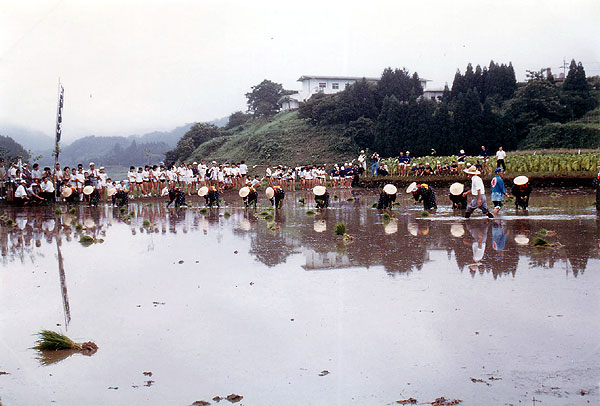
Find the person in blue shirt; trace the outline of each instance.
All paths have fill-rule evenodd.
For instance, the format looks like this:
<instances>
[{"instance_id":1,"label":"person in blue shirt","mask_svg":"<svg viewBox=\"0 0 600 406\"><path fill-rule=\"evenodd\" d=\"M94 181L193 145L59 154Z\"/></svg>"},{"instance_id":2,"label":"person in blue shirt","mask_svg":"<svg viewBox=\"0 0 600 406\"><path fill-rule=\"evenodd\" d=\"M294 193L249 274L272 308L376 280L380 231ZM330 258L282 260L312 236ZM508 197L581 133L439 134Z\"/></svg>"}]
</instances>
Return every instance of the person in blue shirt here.
<instances>
[{"instance_id":1,"label":"person in blue shirt","mask_svg":"<svg viewBox=\"0 0 600 406\"><path fill-rule=\"evenodd\" d=\"M497 216L499 212L503 205L504 198L509 196L506 192L505 185L503 179L503 172L502 168L496 168L494 177L491 181L491 199L494 205L493 215Z\"/></svg>"},{"instance_id":2,"label":"person in blue shirt","mask_svg":"<svg viewBox=\"0 0 600 406\"><path fill-rule=\"evenodd\" d=\"M482 159L483 165L483 169L482 173L485 174L488 172L488 166L489 152L486 148L485 146L481 146L481 151L480 155Z\"/></svg>"}]
</instances>

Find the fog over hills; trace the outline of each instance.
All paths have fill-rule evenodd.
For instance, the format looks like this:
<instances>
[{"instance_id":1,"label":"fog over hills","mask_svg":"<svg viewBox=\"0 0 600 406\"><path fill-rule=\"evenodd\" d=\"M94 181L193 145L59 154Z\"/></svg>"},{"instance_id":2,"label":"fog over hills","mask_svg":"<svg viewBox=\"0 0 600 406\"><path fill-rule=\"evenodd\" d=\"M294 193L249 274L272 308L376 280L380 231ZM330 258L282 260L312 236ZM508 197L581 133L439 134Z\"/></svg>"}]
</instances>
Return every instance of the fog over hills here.
<instances>
[{"instance_id":1,"label":"fog over hills","mask_svg":"<svg viewBox=\"0 0 600 406\"><path fill-rule=\"evenodd\" d=\"M61 143L60 161L67 163L96 161L102 164L111 165L139 165L149 162L156 162L164 160L164 153L175 146L180 138L190 129L193 123L188 123L168 131L156 131L140 135L120 136L98 136L92 135L80 138L68 144ZM40 157L36 160L43 165L50 165L54 160L52 154L54 147L54 138L40 132L17 126L0 124L0 135L9 136L32 152L32 157ZM227 123L228 117L210 121L215 125L222 126Z\"/></svg>"}]
</instances>

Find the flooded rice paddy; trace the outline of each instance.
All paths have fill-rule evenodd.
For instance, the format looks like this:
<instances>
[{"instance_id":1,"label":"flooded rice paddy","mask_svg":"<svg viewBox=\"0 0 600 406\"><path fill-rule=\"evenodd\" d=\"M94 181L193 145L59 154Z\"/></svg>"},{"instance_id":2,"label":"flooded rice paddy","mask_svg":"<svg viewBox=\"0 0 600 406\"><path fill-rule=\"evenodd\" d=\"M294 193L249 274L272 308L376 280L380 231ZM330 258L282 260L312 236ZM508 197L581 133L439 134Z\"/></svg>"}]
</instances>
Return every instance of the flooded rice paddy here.
<instances>
[{"instance_id":1,"label":"flooded rice paddy","mask_svg":"<svg viewBox=\"0 0 600 406\"><path fill-rule=\"evenodd\" d=\"M196 197L189 208L168 208L160 200L131 203L125 212L106 204L97 208L77 207L71 213L55 214L55 208L1 209L15 225L0 225L1 262L0 269L0 403L5 406L41 404L72 405L200 405L205 404L274 405L390 405L412 398L419 403L461 400L463 405L582 405L599 403L600 222L593 207L594 195L553 190L535 192L527 216L507 206L501 219L487 220L479 215L467 221L450 210L446 197L438 195L438 212L423 218L421 209L402 194L389 222L372 206L378 191L332 191L332 207L312 215L306 211L314 206L308 193L288 193L283 207L270 218L264 198L257 210L244 210L235 194L227 194L222 208L203 211ZM44 353L31 349L41 329L62 331L78 342L94 340L100 348L92 357L70 352ZM541 229L552 231L543 238L562 247L536 249L529 244ZM353 240L334 236L334 227L344 221ZM82 235L90 235L97 242L85 245L79 242Z\"/></svg>"}]
</instances>

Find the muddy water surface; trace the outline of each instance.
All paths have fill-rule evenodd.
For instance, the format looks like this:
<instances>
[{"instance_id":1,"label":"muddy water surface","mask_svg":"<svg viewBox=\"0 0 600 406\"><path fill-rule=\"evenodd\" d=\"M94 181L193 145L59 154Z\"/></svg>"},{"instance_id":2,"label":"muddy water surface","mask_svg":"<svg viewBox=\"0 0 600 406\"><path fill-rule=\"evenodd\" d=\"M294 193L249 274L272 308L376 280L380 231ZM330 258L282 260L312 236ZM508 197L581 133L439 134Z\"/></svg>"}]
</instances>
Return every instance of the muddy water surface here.
<instances>
[{"instance_id":1,"label":"muddy water surface","mask_svg":"<svg viewBox=\"0 0 600 406\"><path fill-rule=\"evenodd\" d=\"M527 216L507 206L503 216L490 222L479 215L467 221L449 209L442 195L438 212L427 217L403 195L388 222L372 207L376 191L337 191L331 209L307 215L312 205L310 195L288 194L284 208L274 213L274 220L263 220L265 207L246 212L232 194L224 207L203 213L196 199L188 209L166 209L163 202L132 203L124 214L108 205L97 208L77 207L75 214L55 215L54 208L2 209L15 226L0 226L0 346L0 401L4 406L42 404L73 405L187 405L203 400L215 405L214 396L241 395L230 399L246 405L388 405L412 397L423 403L442 397L462 400L464 405L570 405L599 404L600 365L598 316L600 309L600 223L593 209L594 196L547 190L535 194ZM66 333L78 342L94 340L100 349L91 357L71 353L41 354L31 348L40 329L54 329ZM541 228L557 233L545 239L565 245L561 249L534 248L527 245ZM353 240L345 241L333 234L336 223L344 221ZM97 238L98 242L85 247L79 242L81 234Z\"/></svg>"}]
</instances>

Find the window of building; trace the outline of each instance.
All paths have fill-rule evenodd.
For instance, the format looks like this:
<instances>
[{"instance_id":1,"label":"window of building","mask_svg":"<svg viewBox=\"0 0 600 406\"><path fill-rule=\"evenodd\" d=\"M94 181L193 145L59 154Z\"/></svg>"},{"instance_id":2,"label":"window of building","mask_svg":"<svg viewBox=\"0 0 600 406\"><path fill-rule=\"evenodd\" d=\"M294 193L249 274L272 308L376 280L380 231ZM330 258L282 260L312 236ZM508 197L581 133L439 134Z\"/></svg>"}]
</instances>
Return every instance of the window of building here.
<instances>
[{"instance_id":1,"label":"window of building","mask_svg":"<svg viewBox=\"0 0 600 406\"><path fill-rule=\"evenodd\" d=\"M335 90L339 89L339 83L332 83L332 89L337 89Z\"/></svg>"},{"instance_id":2,"label":"window of building","mask_svg":"<svg viewBox=\"0 0 600 406\"><path fill-rule=\"evenodd\" d=\"M326 88L326 82L320 82L319 84L319 88Z\"/></svg>"},{"instance_id":3,"label":"window of building","mask_svg":"<svg viewBox=\"0 0 600 406\"><path fill-rule=\"evenodd\" d=\"M345 88L348 88L350 85L350 83L345 83Z\"/></svg>"}]
</instances>

